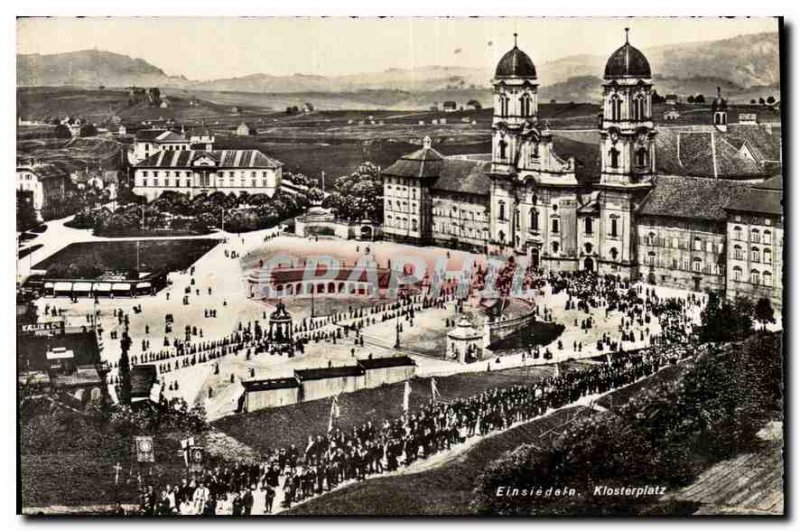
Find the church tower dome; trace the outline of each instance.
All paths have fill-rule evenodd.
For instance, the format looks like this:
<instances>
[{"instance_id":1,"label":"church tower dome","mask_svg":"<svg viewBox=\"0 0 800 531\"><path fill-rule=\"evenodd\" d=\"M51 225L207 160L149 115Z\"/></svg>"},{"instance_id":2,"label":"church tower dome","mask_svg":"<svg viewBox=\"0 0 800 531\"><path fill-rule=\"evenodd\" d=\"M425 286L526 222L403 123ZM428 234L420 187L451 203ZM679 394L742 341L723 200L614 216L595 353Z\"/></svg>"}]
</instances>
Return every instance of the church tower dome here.
<instances>
[{"instance_id":1,"label":"church tower dome","mask_svg":"<svg viewBox=\"0 0 800 531\"><path fill-rule=\"evenodd\" d=\"M495 78L504 78L515 77L536 79L537 75L534 63L526 53L518 48L516 41L517 36L515 33L515 43L513 48L504 55L498 63L495 72Z\"/></svg>"},{"instance_id":2,"label":"church tower dome","mask_svg":"<svg viewBox=\"0 0 800 531\"><path fill-rule=\"evenodd\" d=\"M606 63L604 77L606 80L619 79L648 79L652 77L651 70L648 60L642 52L629 43L628 34L628 28L626 28L626 40L625 44L613 52Z\"/></svg>"}]
</instances>

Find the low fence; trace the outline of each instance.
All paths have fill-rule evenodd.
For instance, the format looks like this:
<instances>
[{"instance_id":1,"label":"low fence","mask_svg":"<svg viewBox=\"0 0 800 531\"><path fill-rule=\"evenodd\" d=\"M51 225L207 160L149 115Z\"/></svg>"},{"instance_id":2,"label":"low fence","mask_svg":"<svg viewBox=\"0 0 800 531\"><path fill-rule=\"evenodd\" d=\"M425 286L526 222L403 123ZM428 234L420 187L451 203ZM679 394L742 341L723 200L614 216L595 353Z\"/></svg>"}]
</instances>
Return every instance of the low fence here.
<instances>
[{"instance_id":1,"label":"low fence","mask_svg":"<svg viewBox=\"0 0 800 531\"><path fill-rule=\"evenodd\" d=\"M414 377L416 370L416 363L409 356L396 356L390 357L358 360L354 365L309 369L297 369L292 377L261 380L242 381L243 393L239 400L238 412L249 412L331 397L343 393L347 393L408 380Z\"/></svg>"}]
</instances>

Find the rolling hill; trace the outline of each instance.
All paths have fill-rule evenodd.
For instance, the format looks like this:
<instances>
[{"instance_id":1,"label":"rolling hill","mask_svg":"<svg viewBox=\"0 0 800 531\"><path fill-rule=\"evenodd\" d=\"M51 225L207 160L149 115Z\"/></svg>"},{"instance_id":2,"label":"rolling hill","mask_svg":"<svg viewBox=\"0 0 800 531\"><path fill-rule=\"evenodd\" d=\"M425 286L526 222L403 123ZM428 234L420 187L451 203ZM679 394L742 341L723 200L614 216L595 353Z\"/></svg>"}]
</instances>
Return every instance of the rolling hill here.
<instances>
[{"instance_id":1,"label":"rolling hill","mask_svg":"<svg viewBox=\"0 0 800 531\"><path fill-rule=\"evenodd\" d=\"M110 87L145 86L171 86L184 84L188 82L183 76L174 77L166 75L162 70L143 60L111 52L96 50L85 50L73 52L43 55L39 54L17 54L17 86L65 86L96 87L101 85Z\"/></svg>"},{"instance_id":2,"label":"rolling hill","mask_svg":"<svg viewBox=\"0 0 800 531\"><path fill-rule=\"evenodd\" d=\"M378 72L331 76L297 74L286 76L258 73L242 77L197 81L170 75L143 60L103 51L87 50L53 55L17 55L18 87L45 86L109 87L156 86L205 93L216 93L221 103L232 103L232 98L221 95L226 93L249 94L283 94L275 108L292 99L291 94L336 94L343 105L334 108L404 108L425 109L433 102L451 99L464 103L469 99L478 99L484 106L490 103L488 85L493 73L492 64L482 68L455 66L425 66L412 69L393 68ZM651 64L657 89L662 94L675 93L684 96L701 93L709 96L714 94L717 86L722 87L727 98L742 102L770 94L779 99L779 45L777 33L759 33L715 41L686 43L643 49ZM599 98L599 86L607 54L575 55L537 65L543 100L596 102Z\"/></svg>"}]
</instances>

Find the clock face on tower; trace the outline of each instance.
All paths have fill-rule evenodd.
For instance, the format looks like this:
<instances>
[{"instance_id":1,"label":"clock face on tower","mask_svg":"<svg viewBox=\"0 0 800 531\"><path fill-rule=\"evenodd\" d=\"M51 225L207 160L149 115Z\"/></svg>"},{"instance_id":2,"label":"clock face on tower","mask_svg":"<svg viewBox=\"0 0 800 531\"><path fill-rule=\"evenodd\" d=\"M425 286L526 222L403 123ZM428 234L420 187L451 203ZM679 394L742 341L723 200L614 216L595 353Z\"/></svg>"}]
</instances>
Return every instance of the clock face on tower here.
<instances>
[{"instance_id":1,"label":"clock face on tower","mask_svg":"<svg viewBox=\"0 0 800 531\"><path fill-rule=\"evenodd\" d=\"M610 133L610 137L612 141L612 142L616 143L619 137L618 133L616 130L612 130Z\"/></svg>"}]
</instances>

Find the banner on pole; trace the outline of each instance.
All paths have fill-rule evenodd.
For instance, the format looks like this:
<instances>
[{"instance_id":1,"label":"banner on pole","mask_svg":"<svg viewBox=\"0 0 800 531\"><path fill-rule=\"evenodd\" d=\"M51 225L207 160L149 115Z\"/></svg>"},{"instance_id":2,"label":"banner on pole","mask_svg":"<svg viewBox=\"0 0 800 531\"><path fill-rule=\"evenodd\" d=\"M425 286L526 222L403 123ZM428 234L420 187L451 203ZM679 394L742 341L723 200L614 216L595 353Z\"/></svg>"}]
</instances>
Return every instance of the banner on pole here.
<instances>
[{"instance_id":1,"label":"banner on pole","mask_svg":"<svg viewBox=\"0 0 800 531\"><path fill-rule=\"evenodd\" d=\"M153 436L134 436L134 444L136 457L136 461L140 463L150 463L154 462L154 455Z\"/></svg>"}]
</instances>

